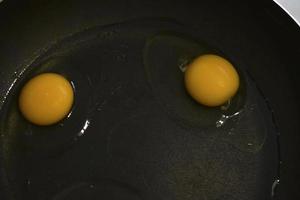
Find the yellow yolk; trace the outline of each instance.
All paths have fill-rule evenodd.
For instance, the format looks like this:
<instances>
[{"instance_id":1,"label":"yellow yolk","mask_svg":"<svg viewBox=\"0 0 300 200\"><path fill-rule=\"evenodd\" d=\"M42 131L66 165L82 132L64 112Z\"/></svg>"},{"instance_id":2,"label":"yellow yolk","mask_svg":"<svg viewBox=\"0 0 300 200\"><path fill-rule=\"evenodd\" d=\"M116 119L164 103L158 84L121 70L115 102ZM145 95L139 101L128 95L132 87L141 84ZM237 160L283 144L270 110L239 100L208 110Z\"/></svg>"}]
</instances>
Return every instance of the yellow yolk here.
<instances>
[{"instance_id":1,"label":"yellow yolk","mask_svg":"<svg viewBox=\"0 0 300 200\"><path fill-rule=\"evenodd\" d=\"M72 106L74 96L72 87L70 83L67 79L60 75L53 73L45 73L35 77L28 81L22 89L19 98L19 107L21 112L26 119L35 124L40 125L50 125L55 123L63 119L69 112Z\"/></svg>"},{"instance_id":2,"label":"yellow yolk","mask_svg":"<svg viewBox=\"0 0 300 200\"><path fill-rule=\"evenodd\" d=\"M231 63L225 59L219 56L215 55L208 54L199 57L194 60L187 68L185 72L185 85L188 92L196 101L204 105L209 106L218 106L223 104L235 95L239 87L239 77L237 72Z\"/></svg>"}]
</instances>

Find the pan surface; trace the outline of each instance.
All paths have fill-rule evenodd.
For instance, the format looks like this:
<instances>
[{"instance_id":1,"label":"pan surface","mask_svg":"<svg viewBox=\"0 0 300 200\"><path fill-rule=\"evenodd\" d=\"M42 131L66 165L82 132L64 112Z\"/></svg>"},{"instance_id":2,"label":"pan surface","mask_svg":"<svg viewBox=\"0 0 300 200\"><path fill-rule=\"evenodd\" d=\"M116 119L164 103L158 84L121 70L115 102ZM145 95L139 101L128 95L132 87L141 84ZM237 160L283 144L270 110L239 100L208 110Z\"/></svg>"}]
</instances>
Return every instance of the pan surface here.
<instances>
[{"instance_id":1,"label":"pan surface","mask_svg":"<svg viewBox=\"0 0 300 200\"><path fill-rule=\"evenodd\" d=\"M272 31L272 25L265 27L256 20L263 15L259 12L253 14L253 4L238 5L234 0L227 4L214 3L176 2L174 9L168 9L169 13L162 12L169 2L145 3L129 2L129 7L121 2L91 2L85 5L77 1L60 3L53 1L42 4L30 0L21 8L12 2L3 5L5 9L20 13L20 18L15 18L7 13L9 27L1 33L6 39L1 48L3 79L1 113L1 176L4 199L97 199L101 198L116 199L246 199L271 199L275 184L280 177L283 185L276 197L287 195L284 186L284 174L279 173L279 159L290 161L286 168L298 166L292 157L299 152L296 148L285 159L285 138L282 142L282 159L279 155L278 133L291 135L297 143L297 129L298 89L293 78L293 67L286 67L300 63L293 55L300 51L283 48L293 45L284 43L276 35L270 36L268 31ZM182 66L196 56L205 53L215 53L226 57L235 64L242 78L241 88L227 110L205 108L192 101L185 92L182 81L183 75ZM20 87L34 75L48 71L64 74L75 86L75 103L71 115L59 124L48 127L37 127L28 123L20 116L16 103ZM221 127L217 122L224 122L223 116L231 116ZM280 15L265 3L265 8ZM287 181L288 186L293 190L293 184ZM181 10L182 17L174 17ZM218 13L218 17L213 16L212 11ZM201 14L195 13L196 6ZM21 34L17 34L18 29L22 30Z\"/></svg>"}]
</instances>

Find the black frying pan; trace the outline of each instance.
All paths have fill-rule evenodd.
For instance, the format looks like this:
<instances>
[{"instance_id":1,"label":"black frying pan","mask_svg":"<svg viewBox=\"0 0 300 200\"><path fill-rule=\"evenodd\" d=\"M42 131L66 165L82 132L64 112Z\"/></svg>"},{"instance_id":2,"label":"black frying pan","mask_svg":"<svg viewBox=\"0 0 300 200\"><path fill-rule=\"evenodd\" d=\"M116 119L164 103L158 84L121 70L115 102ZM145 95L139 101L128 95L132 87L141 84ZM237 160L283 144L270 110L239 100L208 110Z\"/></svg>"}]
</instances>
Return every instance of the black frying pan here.
<instances>
[{"instance_id":1,"label":"black frying pan","mask_svg":"<svg viewBox=\"0 0 300 200\"><path fill-rule=\"evenodd\" d=\"M298 84L299 27L271 1L253 1L249 2L231 1L125 1L21 1L7 0L0 4L1 28L0 35L1 93L0 116L1 120L0 185L0 199L177 199L230 200L299 199L298 187L299 169L299 135L299 88ZM242 79L241 87L228 110L210 109L197 104L186 94L182 82L183 77L179 67L197 56L205 53L215 53L225 57L235 64ZM62 74L74 83L76 96L71 116L56 125L47 127L37 127L25 121L20 114L16 105L19 90L24 83L34 75L50 71ZM222 114L232 117L221 127L216 127L216 122L223 119ZM280 179L280 187L275 186ZM232 116L240 111L240 115Z\"/></svg>"}]
</instances>

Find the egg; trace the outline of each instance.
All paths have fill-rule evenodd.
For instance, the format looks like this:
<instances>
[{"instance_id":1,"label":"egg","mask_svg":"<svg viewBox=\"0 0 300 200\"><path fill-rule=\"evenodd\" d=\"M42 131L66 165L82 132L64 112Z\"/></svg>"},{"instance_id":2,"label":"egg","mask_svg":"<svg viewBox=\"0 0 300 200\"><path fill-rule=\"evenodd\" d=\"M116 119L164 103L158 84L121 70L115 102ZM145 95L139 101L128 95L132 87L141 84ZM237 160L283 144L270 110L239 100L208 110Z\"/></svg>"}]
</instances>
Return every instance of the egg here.
<instances>
[{"instance_id":1,"label":"egg","mask_svg":"<svg viewBox=\"0 0 300 200\"><path fill-rule=\"evenodd\" d=\"M66 78L61 75L54 73L44 73L34 77L25 84L20 93L19 98L19 108L24 117L29 121L37 125L50 125L58 122L64 118L70 111L73 104L74 95L73 88L71 84Z\"/></svg>"},{"instance_id":2,"label":"egg","mask_svg":"<svg viewBox=\"0 0 300 200\"><path fill-rule=\"evenodd\" d=\"M222 57L217 55L210 54L206 54L198 57L195 59L187 66L184 77L185 81L185 86L188 92L191 96L195 100L203 105L212 107L215 106L219 106L225 103L229 100L235 95L238 90L239 86L239 76L235 68L229 61Z\"/></svg>"}]
</instances>

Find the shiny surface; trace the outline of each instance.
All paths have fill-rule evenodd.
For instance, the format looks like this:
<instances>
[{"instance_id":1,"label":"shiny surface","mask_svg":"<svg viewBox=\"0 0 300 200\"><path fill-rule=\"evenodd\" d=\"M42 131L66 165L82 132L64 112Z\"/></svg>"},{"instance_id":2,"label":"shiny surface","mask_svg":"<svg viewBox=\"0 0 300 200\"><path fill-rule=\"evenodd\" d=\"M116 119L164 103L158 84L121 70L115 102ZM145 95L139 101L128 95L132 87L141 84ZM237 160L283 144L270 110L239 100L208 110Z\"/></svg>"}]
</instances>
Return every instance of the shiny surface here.
<instances>
[{"instance_id":1,"label":"shiny surface","mask_svg":"<svg viewBox=\"0 0 300 200\"><path fill-rule=\"evenodd\" d=\"M56 123L64 118L69 112L72 106L73 102L73 89L69 81L62 76L54 73L45 73L37 76L28 81L22 89L20 94L19 101L19 106L20 110L25 118L31 122L38 125L50 125Z\"/></svg>"},{"instance_id":2,"label":"shiny surface","mask_svg":"<svg viewBox=\"0 0 300 200\"><path fill-rule=\"evenodd\" d=\"M111 193L116 193L120 187L105 188L84 186L73 190L72 186L82 182L93 184L104 179L121 182L133 189L125 199L131 200L136 194L140 194L142 200L170 199L192 200L205 199L214 200L225 195L236 199L251 200L258 196L262 199L270 194L270 189L277 176L277 146L274 125L271 120L272 115L258 89L245 72L241 79L241 89L227 107L207 107L195 102L187 93L184 84L184 73L179 69L183 61L189 61L196 56L219 51L217 47L211 47L203 43L196 30L170 20L154 19L150 20L135 20L107 26L98 26L68 37L54 45L34 62L15 83L7 97L0 120L0 131L6 134L3 144L6 150L3 163L17 168L7 173L10 185L19 188L25 198L33 200L50 199L57 197L72 197L81 195L88 196L103 196L107 199L111 199ZM31 125L16 111L17 107L15 103L19 89L29 79L38 74L51 71L61 74L74 83L76 96L71 115L65 120L51 126L44 127ZM233 116L227 119L219 128L216 124L224 115ZM243 73L247 68L237 59L233 59ZM267 159L265 153L268 149L273 152ZM260 175L265 166L269 173ZM167 33L158 34L163 26ZM12 182L15 173L18 181ZM8 155L16 155L16 161ZM240 110L245 111L235 115Z\"/></svg>"},{"instance_id":3,"label":"shiny surface","mask_svg":"<svg viewBox=\"0 0 300 200\"><path fill-rule=\"evenodd\" d=\"M188 65L185 74L185 85L188 91L193 98L200 103L207 106L219 106L225 103L233 97L237 91L239 87L239 76L237 72L231 63L225 59L219 56L210 54L212 55L203 55L199 57L192 61L192 63Z\"/></svg>"},{"instance_id":4,"label":"shiny surface","mask_svg":"<svg viewBox=\"0 0 300 200\"><path fill-rule=\"evenodd\" d=\"M198 30L196 37L209 41L223 51L227 58L233 59L236 67L236 59L248 67L247 71L253 76L256 83L263 92L274 110L274 115L281 133L281 149L283 161L279 187L275 191L283 199L300 199L298 186L299 172L299 134L299 89L297 67L299 63L299 28L294 26L282 10L271 1L177 1L134 1L124 2L115 0L107 1L90 1L68 0L64 1L10 0L2 3L0 7L1 27L5 27L0 33L2 40L0 45L1 77L1 95L6 93L15 77L14 72L18 73L25 68L50 45L63 38L96 25L103 25L146 17L161 17L172 18ZM176 165L175 179L167 179L166 175L169 168L164 163L156 162L152 165L131 163L123 159L119 163L114 155L109 162L105 162L105 150L101 144L105 145L105 133L113 123L122 120L120 113L111 116L107 109L118 111L117 100L106 97L99 104L99 109L103 112L103 118L110 123L96 123L92 118L89 128L73 147L60 154L56 153L56 144L60 142L61 146L65 147L64 136L73 132L78 133L84 126L84 113L79 113L83 118L74 122L68 119L62 127L58 126L32 131L33 136L25 135L18 135L21 139L14 140L14 132L1 131L1 149L11 149L0 152L1 162L0 166L1 180L0 193L1 199L16 199L45 200L72 184L87 179L98 179L102 175L112 177L137 186L143 191L169 196L165 198L153 197L148 199L175 199L165 185L167 180L169 184L178 185L178 191L181 195L190 199L199 199L199 195L193 196L192 189L202 184L215 182L216 186L222 186L216 177L221 178L228 174L223 173L204 180L195 169L205 171L201 162L184 165ZM221 151L216 144L206 150L212 154L206 157L196 150L204 138L195 141L196 137L190 139L185 134L177 133L175 129L167 128L169 123L163 121L153 129L153 125L143 126L132 135L129 130L124 130L124 124L118 129L128 133L119 141L124 146L119 152L129 156L138 155L148 160L136 147L140 144L146 150L153 150L148 154L160 158L171 158L186 161L190 158L209 160L207 167L211 173L216 162L231 152ZM257 188L248 183L247 173L240 177L240 185L245 187L241 196L239 188L235 188L223 194L214 193L218 200L232 199L269 199L273 180L267 184L261 179L271 173L268 164L273 162L274 148L268 148L264 145L262 151L256 154L246 154L257 159L250 159L247 165L248 169L258 162L257 168L260 172L258 176L249 175L250 179L259 178ZM116 82L115 96L121 91L127 105L142 94L126 87L119 88L120 82ZM146 143L131 145L132 151L124 151L126 144L123 139L128 139L127 135L143 138L147 137ZM238 173L241 169L235 165L245 158L232 155L236 158L229 160L229 170ZM154 140L168 149L178 150L174 152L163 151L159 146L153 149ZM254 191L261 194L267 191L269 195L261 198L245 194ZM157 115L148 117L145 120L161 119L162 112ZM1 115L6 112L2 105L3 95L0 98ZM134 63L130 62L126 67L122 64L129 72ZM35 148L34 153L28 153L28 145ZM191 181L193 177L200 177L203 182ZM232 186L232 180L225 183L227 190ZM4 164L6 158L13 161L8 165ZM138 63L136 70L142 69L142 63ZM172 137L159 138L167 134L172 134ZM130 109L125 106L125 117ZM269 135L265 144L271 144ZM159 87L164 91L169 91L167 87ZM153 130L162 131L157 136ZM203 134L198 129L194 134ZM75 117L76 112L72 112L71 118ZM18 152L24 152L25 156L19 155ZM166 25L160 25L160 31ZM70 130L74 124L78 127ZM28 175L32 178L23 180ZM144 103L142 109L148 108ZM126 98L135 94L134 98ZM211 199L207 195L203 199ZM12 117L11 122L17 121ZM131 52L127 48L124 52ZM146 122L142 119L138 123ZM182 146L175 145L181 142ZM157 87L162 86L157 82ZM3 120L3 125L8 121ZM103 50L103 46L97 50ZM10 102L10 96L6 102ZM132 130L136 130L132 124ZM191 128L187 125L186 130ZM124 39L118 42L123 43ZM39 134L41 130L44 134ZM91 154L96 151L96 155Z\"/></svg>"},{"instance_id":5,"label":"shiny surface","mask_svg":"<svg viewBox=\"0 0 300 200\"><path fill-rule=\"evenodd\" d=\"M300 1L298 0L273 0L288 14L300 27Z\"/></svg>"}]
</instances>

